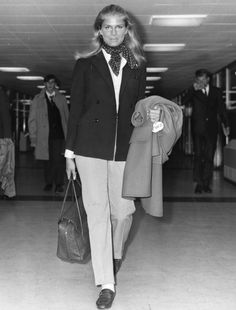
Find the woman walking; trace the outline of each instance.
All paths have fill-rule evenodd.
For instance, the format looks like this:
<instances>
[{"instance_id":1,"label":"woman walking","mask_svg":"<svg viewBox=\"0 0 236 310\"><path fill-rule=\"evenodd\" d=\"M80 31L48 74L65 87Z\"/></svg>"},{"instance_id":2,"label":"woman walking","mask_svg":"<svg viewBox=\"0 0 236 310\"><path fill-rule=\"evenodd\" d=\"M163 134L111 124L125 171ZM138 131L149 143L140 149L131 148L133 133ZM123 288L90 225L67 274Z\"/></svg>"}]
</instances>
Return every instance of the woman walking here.
<instances>
[{"instance_id":1,"label":"woman walking","mask_svg":"<svg viewBox=\"0 0 236 310\"><path fill-rule=\"evenodd\" d=\"M67 177L76 177L75 167L77 168L82 184L82 192L84 204L87 215L90 239L92 263L96 285L102 287L96 304L99 309L110 308L115 296L115 275L121 266L124 246L132 224L132 215L135 210L134 202L121 197L123 173L129 145L129 141L132 131L131 118L136 102L144 97L145 90L146 72L145 59L142 53L141 45L137 38L133 25L127 12L122 8L116 5L108 5L100 11L94 23L94 36L93 40L95 48L92 52L78 59L74 69L71 93L71 107L68 125L68 132L66 144Z\"/></svg>"}]
</instances>

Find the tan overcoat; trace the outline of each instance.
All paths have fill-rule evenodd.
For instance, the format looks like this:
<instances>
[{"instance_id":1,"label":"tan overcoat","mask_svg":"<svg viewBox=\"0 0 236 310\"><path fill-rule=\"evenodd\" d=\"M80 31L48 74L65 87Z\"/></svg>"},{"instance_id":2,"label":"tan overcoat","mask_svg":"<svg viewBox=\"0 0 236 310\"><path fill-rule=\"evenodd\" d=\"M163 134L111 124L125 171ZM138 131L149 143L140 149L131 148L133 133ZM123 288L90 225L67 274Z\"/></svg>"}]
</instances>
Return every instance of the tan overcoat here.
<instances>
[{"instance_id":1,"label":"tan overcoat","mask_svg":"<svg viewBox=\"0 0 236 310\"><path fill-rule=\"evenodd\" d=\"M136 197L140 197L144 208L147 213L154 216L163 216L162 173L162 165L167 159L173 147L180 136L182 131L183 116L181 108L173 102L159 96L151 96L137 102L132 118L132 122L135 127L130 140L130 145L125 168L124 174L122 196L125 198L133 199ZM160 131L154 134L152 131L153 124L147 117L147 110L156 106L161 108L162 112L162 121L164 124L164 128Z\"/></svg>"},{"instance_id":2,"label":"tan overcoat","mask_svg":"<svg viewBox=\"0 0 236 310\"><path fill-rule=\"evenodd\" d=\"M35 147L35 158L41 160L49 160L49 149L48 145L49 129L48 111L47 107L47 103L45 95L45 90L43 89L39 94L35 96L31 103L29 116L28 121L28 125L31 145ZM67 101L65 97L60 92L56 90L54 101L60 113L62 126L65 138L67 134L67 125L69 113L68 108ZM63 148L62 152L65 150Z\"/></svg>"}]
</instances>

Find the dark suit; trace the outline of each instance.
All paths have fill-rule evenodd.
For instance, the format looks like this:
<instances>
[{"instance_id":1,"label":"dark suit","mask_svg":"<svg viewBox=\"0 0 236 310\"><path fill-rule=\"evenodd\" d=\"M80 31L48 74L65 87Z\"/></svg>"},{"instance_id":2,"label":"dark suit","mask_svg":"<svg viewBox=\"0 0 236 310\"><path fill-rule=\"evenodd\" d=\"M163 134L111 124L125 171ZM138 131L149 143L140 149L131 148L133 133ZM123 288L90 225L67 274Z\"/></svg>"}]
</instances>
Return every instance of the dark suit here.
<instances>
[{"instance_id":1,"label":"dark suit","mask_svg":"<svg viewBox=\"0 0 236 310\"><path fill-rule=\"evenodd\" d=\"M228 123L225 105L222 98L222 94L219 88L210 85L208 95L204 94L202 90L195 91L192 86L183 100L183 104L192 106L192 127L194 151L194 181L203 186L208 186L212 179L213 167L213 162L217 139L218 127L218 120L228 127Z\"/></svg>"},{"instance_id":2,"label":"dark suit","mask_svg":"<svg viewBox=\"0 0 236 310\"><path fill-rule=\"evenodd\" d=\"M0 138L10 138L12 137L11 128L11 120L10 111L10 107L8 99L6 95L2 89L0 89Z\"/></svg>"},{"instance_id":3,"label":"dark suit","mask_svg":"<svg viewBox=\"0 0 236 310\"><path fill-rule=\"evenodd\" d=\"M109 160L113 160L116 131L117 125L117 143L115 160L121 161L125 161L128 153L129 141L132 131L131 117L135 107L136 102L144 97L145 83L145 65L138 69L131 70L127 63L123 69L123 73L119 101L119 111L117 115L115 96L113 84L110 72L106 61L101 51L99 54L85 59L79 59L76 64L73 75L71 105L71 109L68 126L68 131L66 144L66 148L72 150L75 154L85 156L99 158Z\"/></svg>"}]
</instances>

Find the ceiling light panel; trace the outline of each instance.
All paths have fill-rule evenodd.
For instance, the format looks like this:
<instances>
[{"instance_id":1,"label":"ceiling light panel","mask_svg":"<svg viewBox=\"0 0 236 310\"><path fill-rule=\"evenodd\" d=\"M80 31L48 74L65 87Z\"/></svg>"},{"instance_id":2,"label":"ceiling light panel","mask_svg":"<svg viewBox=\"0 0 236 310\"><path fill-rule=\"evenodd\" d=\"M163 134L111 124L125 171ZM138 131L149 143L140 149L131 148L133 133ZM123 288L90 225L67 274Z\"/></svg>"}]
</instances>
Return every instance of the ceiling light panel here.
<instances>
[{"instance_id":1,"label":"ceiling light panel","mask_svg":"<svg viewBox=\"0 0 236 310\"><path fill-rule=\"evenodd\" d=\"M168 68L162 67L147 67L146 71L148 72L146 73L155 73L164 72L168 70Z\"/></svg>"},{"instance_id":2,"label":"ceiling light panel","mask_svg":"<svg viewBox=\"0 0 236 310\"><path fill-rule=\"evenodd\" d=\"M192 15L187 14L187 15L152 15L149 23L152 25L156 26L173 27L188 27L192 26L192 27L201 25L202 21L208 16L204 14L190 14Z\"/></svg>"},{"instance_id":3,"label":"ceiling light panel","mask_svg":"<svg viewBox=\"0 0 236 310\"><path fill-rule=\"evenodd\" d=\"M169 43L167 44L144 44L143 47L144 51L147 52L164 52L169 51L167 52L175 51L179 51L183 49L187 45L183 43Z\"/></svg>"},{"instance_id":4,"label":"ceiling light panel","mask_svg":"<svg viewBox=\"0 0 236 310\"><path fill-rule=\"evenodd\" d=\"M32 81L43 80L44 78L40 76L17 76L17 79L28 81Z\"/></svg>"},{"instance_id":5,"label":"ceiling light panel","mask_svg":"<svg viewBox=\"0 0 236 310\"><path fill-rule=\"evenodd\" d=\"M145 80L150 81L156 81L161 79L161 77L149 76L145 78L147 79Z\"/></svg>"},{"instance_id":6,"label":"ceiling light panel","mask_svg":"<svg viewBox=\"0 0 236 310\"><path fill-rule=\"evenodd\" d=\"M28 68L22 67L0 67L0 71L3 72L29 72L30 70Z\"/></svg>"}]
</instances>

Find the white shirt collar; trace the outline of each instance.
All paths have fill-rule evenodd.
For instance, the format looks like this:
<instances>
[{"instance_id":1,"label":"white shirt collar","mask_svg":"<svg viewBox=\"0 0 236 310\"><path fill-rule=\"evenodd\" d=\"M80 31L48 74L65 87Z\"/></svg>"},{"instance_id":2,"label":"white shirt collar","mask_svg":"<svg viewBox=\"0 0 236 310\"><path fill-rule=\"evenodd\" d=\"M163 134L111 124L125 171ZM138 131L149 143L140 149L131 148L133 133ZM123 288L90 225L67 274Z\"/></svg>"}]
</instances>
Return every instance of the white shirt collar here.
<instances>
[{"instance_id":1,"label":"white shirt collar","mask_svg":"<svg viewBox=\"0 0 236 310\"><path fill-rule=\"evenodd\" d=\"M209 84L207 84L206 87L202 88L201 91L206 95L210 94L209 93Z\"/></svg>"},{"instance_id":2,"label":"white shirt collar","mask_svg":"<svg viewBox=\"0 0 236 310\"><path fill-rule=\"evenodd\" d=\"M52 93L50 93L46 91L46 93L49 99L51 96L56 96L54 95L56 94L54 90Z\"/></svg>"},{"instance_id":3,"label":"white shirt collar","mask_svg":"<svg viewBox=\"0 0 236 310\"><path fill-rule=\"evenodd\" d=\"M111 57L111 55L107 53L103 48L102 50L103 54L107 62L108 63Z\"/></svg>"}]
</instances>

